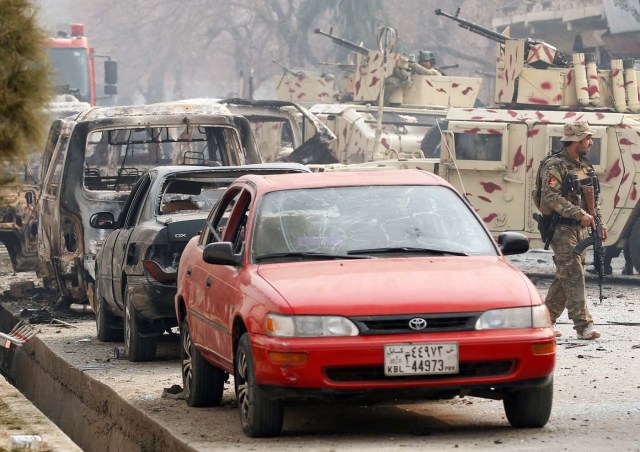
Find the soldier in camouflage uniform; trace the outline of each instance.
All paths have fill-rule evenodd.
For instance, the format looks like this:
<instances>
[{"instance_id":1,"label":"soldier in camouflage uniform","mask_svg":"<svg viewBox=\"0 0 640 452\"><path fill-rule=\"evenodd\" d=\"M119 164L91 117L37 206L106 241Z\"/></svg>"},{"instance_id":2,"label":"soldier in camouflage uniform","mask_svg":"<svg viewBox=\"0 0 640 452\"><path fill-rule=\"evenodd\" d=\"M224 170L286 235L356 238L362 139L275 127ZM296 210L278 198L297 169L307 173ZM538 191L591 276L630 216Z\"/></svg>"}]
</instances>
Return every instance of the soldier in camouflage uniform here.
<instances>
[{"instance_id":1,"label":"soldier in camouflage uniform","mask_svg":"<svg viewBox=\"0 0 640 452\"><path fill-rule=\"evenodd\" d=\"M578 121L564 125L563 150L547 161L542 171L542 185L540 210L543 215L550 215L556 212L559 216L551 244L556 268L556 273L545 300L554 324L566 307L569 317L573 322L578 338L591 340L600 337L600 332L593 327L593 321L586 304L586 296L584 270L585 252L580 257L574 253L575 246L588 236L587 226L594 226L594 219L586 210L586 206L579 191L567 189L567 179L571 173L579 180L587 178L587 173L593 172L593 167L586 158L587 153L593 142L590 137L596 132L585 121ZM606 229L603 227L603 240L606 240ZM561 336L560 332L556 330L556 336ZM598 206L596 214L600 215Z\"/></svg>"}]
</instances>

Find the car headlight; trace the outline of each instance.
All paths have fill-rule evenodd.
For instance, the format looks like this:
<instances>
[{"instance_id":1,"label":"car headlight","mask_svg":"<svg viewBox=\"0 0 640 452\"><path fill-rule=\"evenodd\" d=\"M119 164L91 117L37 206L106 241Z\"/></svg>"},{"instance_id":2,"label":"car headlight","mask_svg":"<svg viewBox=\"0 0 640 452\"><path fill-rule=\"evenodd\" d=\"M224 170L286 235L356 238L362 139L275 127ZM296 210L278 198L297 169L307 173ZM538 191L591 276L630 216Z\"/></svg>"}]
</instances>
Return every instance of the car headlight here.
<instances>
[{"instance_id":1,"label":"car headlight","mask_svg":"<svg viewBox=\"0 0 640 452\"><path fill-rule=\"evenodd\" d=\"M546 305L542 304L529 307L525 307L501 309L492 310L484 312L478 319L475 326L476 330L517 328L541 328L551 326L550 316Z\"/></svg>"},{"instance_id":2,"label":"car headlight","mask_svg":"<svg viewBox=\"0 0 640 452\"><path fill-rule=\"evenodd\" d=\"M316 316L304 315L300 316L275 314L268 314L266 318L266 330L268 335L280 337L310 337L333 336L357 336L359 332L355 324L347 318L339 316Z\"/></svg>"}]
</instances>

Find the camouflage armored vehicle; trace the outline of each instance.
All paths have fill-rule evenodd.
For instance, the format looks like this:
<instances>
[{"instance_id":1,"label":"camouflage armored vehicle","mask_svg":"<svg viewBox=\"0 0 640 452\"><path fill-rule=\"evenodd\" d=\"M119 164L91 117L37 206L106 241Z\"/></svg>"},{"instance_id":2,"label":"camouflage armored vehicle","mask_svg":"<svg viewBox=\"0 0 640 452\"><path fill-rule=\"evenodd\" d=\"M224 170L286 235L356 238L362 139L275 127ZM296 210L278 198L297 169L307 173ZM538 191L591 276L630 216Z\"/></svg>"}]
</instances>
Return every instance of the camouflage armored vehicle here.
<instances>
[{"instance_id":1,"label":"camouflage armored vehicle","mask_svg":"<svg viewBox=\"0 0 640 452\"><path fill-rule=\"evenodd\" d=\"M423 75L411 57L395 51L397 36L393 28L382 28L378 34L378 49L371 50L317 29L316 32L355 52L356 58L353 72L342 89L337 86L335 77L325 74L315 75L300 71L276 79L278 98L313 106L308 109L328 126L337 137L330 147L340 164L367 164L384 161L390 166L417 166L432 169L438 156L439 134L433 133L424 141L425 135L436 123L437 119L445 117L450 107L473 107L477 99L482 79L478 78L437 75Z\"/></svg>"},{"instance_id":2,"label":"camouflage armored vehicle","mask_svg":"<svg viewBox=\"0 0 640 452\"><path fill-rule=\"evenodd\" d=\"M640 109L638 83L639 71L635 69L632 60L611 60L611 69L598 69L594 56L582 54L563 55L553 47L543 42L526 39L510 39L458 17L436 10L437 14L456 20L462 27L497 41L495 102L499 108L451 108L442 124L442 143L439 174L466 194L491 231L497 234L506 230L523 232L530 238L533 246L542 246L536 222L532 216L537 210L532 197L539 162L553 149L559 150L564 123L585 119L596 132L588 157L593 164L600 181L600 201L603 220L608 227L609 237L604 245L622 248L629 243L634 267L640 272L640 206L638 202L640 178Z\"/></svg>"}]
</instances>

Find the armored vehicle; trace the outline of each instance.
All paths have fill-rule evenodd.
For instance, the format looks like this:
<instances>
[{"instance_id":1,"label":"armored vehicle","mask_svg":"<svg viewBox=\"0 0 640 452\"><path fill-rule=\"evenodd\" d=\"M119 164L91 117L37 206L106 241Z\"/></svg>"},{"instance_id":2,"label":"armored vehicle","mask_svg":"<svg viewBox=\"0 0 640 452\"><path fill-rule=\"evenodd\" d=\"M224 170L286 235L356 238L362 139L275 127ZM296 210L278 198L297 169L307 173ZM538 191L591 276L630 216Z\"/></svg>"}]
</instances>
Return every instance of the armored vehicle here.
<instances>
[{"instance_id":1,"label":"armored vehicle","mask_svg":"<svg viewBox=\"0 0 640 452\"><path fill-rule=\"evenodd\" d=\"M474 107L482 80L478 78L437 75L438 71L433 71L433 75L425 75L411 57L395 51L397 39L396 31L391 28L381 28L378 34L378 49L371 50L317 29L316 33L327 37L337 44L356 52L356 63L344 87L338 88L334 77L327 74L315 75L300 71L292 71L277 80L278 98L310 105L310 111L326 124L337 137L330 147L340 164L367 164L371 162L388 161L389 165L432 167L433 163L425 160L437 158L438 134L431 134L432 139L423 140L427 132L435 126L437 118L444 118L450 107Z\"/></svg>"},{"instance_id":2,"label":"armored vehicle","mask_svg":"<svg viewBox=\"0 0 640 452\"><path fill-rule=\"evenodd\" d=\"M600 181L600 201L603 220L608 227L609 237L604 245L622 248L629 243L634 267L640 272L640 206L638 202L640 175L640 110L637 73L632 60L611 60L611 69L598 69L594 56L582 54L563 55L547 43L528 39L512 39L440 10L435 13L455 20L464 28L497 41L495 102L499 108L451 108L441 125L442 141L439 174L465 193L494 235L506 230L524 232L535 246L542 246L536 222L532 216L537 210L531 195L535 185L535 177L540 161L552 150L559 150L564 123L585 119L596 132L588 157L593 164Z\"/></svg>"},{"instance_id":3,"label":"armored vehicle","mask_svg":"<svg viewBox=\"0 0 640 452\"><path fill-rule=\"evenodd\" d=\"M232 114L226 107L214 102L172 102L161 104L115 107L93 107L69 118L54 121L43 159L47 168L38 209L38 250L39 262L38 275L43 278L55 278L62 294L72 301L92 303L95 274L95 255L106 239L106 230L92 229L89 224L91 214L98 211L109 211L117 218L129 193L145 170L162 165L179 165L183 164L221 166L261 163L250 124L246 118Z\"/></svg>"}]
</instances>

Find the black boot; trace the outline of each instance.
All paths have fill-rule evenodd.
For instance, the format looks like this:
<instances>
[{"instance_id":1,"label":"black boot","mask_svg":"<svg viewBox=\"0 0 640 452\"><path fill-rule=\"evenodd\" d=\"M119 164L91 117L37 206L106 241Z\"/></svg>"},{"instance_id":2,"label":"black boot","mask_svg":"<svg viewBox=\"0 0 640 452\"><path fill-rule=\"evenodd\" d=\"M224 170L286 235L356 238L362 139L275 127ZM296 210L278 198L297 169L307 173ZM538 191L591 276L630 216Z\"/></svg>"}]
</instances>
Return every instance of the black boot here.
<instances>
[{"instance_id":1,"label":"black boot","mask_svg":"<svg viewBox=\"0 0 640 452\"><path fill-rule=\"evenodd\" d=\"M625 265L622 271L622 274L625 275L632 275L634 274L634 270L632 264L628 263L625 263Z\"/></svg>"}]
</instances>

